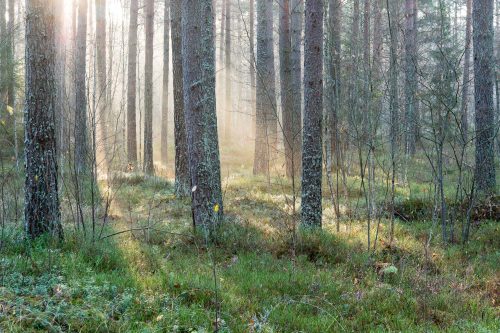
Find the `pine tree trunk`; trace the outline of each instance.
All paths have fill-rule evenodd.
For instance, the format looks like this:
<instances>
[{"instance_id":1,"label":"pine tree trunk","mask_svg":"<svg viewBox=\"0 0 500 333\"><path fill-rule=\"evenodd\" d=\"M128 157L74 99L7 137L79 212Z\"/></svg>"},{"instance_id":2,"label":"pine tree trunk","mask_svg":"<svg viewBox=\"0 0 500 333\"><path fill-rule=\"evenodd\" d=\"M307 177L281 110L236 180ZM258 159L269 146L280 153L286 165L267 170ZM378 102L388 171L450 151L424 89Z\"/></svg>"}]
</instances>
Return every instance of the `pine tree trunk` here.
<instances>
[{"instance_id":1,"label":"pine tree trunk","mask_svg":"<svg viewBox=\"0 0 500 333\"><path fill-rule=\"evenodd\" d=\"M270 157L275 153L277 137L276 101L275 82L274 54L273 31L273 0L257 0L257 49L256 70L257 74L256 91L256 135L254 165L254 174L262 174L269 175L270 171Z\"/></svg>"},{"instance_id":2,"label":"pine tree trunk","mask_svg":"<svg viewBox=\"0 0 500 333\"><path fill-rule=\"evenodd\" d=\"M107 103L107 92L108 88L107 75L106 52L106 37L107 33L106 28L106 0L95 0L95 12L96 24L95 28L96 44L96 48L98 85L96 95L99 113L99 123L101 140L107 160L108 159L107 146L108 145L107 138L109 136L107 126L108 126Z\"/></svg>"},{"instance_id":3,"label":"pine tree trunk","mask_svg":"<svg viewBox=\"0 0 500 333\"><path fill-rule=\"evenodd\" d=\"M54 17L55 13L54 0L26 0L26 65L25 72L26 96L24 117L25 121L25 156L26 170L25 193L25 224L27 236L31 238L35 238L47 232L61 240L63 236L58 194L56 144L54 116L54 105L56 100L55 63L56 58Z\"/></svg>"},{"instance_id":4,"label":"pine tree trunk","mask_svg":"<svg viewBox=\"0 0 500 333\"><path fill-rule=\"evenodd\" d=\"M15 105L15 80L16 82L15 73L15 61L14 57L15 45L14 37L15 29L15 0L9 0L9 8L8 12L9 16L9 23L7 28L8 42L6 49L7 51L7 76L8 80L7 85L7 104L12 107L16 106Z\"/></svg>"},{"instance_id":5,"label":"pine tree trunk","mask_svg":"<svg viewBox=\"0 0 500 333\"><path fill-rule=\"evenodd\" d=\"M231 0L225 0L225 111L225 121L224 132L225 138L228 143L231 138L231 132L233 124L233 116L232 91L232 87L233 83L231 78L232 74L232 61L231 56L232 48L231 43L232 39L231 36L232 32L231 21Z\"/></svg>"},{"instance_id":6,"label":"pine tree trunk","mask_svg":"<svg viewBox=\"0 0 500 333\"><path fill-rule=\"evenodd\" d=\"M302 155L302 71L302 45L303 39L302 35L303 31L303 26L304 14L303 9L304 7L303 0L291 0L291 62L292 72L291 93L293 101L292 121L293 149L294 151L293 162L295 170L295 175L299 175L301 171Z\"/></svg>"},{"instance_id":7,"label":"pine tree trunk","mask_svg":"<svg viewBox=\"0 0 500 333\"><path fill-rule=\"evenodd\" d=\"M323 0L306 0L305 9L305 38L304 87L304 95L305 107L304 111L302 173L302 201L301 222L304 227L321 227L322 221L322 125L323 99Z\"/></svg>"},{"instance_id":8,"label":"pine tree trunk","mask_svg":"<svg viewBox=\"0 0 500 333\"><path fill-rule=\"evenodd\" d=\"M87 133L87 99L86 80L87 30L87 0L81 0L78 9L78 24L76 41L75 78L75 128L74 132L75 142L75 150L74 155L76 172L79 174L85 173L88 169L87 163L89 151Z\"/></svg>"},{"instance_id":9,"label":"pine tree trunk","mask_svg":"<svg viewBox=\"0 0 500 333\"><path fill-rule=\"evenodd\" d=\"M145 0L145 12L146 16L145 25L145 86L144 101L145 105L144 144L144 172L148 174L154 174L153 153L153 132L152 134L153 126L153 48L154 26L154 0Z\"/></svg>"},{"instance_id":10,"label":"pine tree trunk","mask_svg":"<svg viewBox=\"0 0 500 333\"><path fill-rule=\"evenodd\" d=\"M184 0L183 5L183 53L184 98L186 114L186 124L188 135L189 161L191 181L193 185L192 200L193 224L205 232L213 232L215 227L222 219L223 208L222 201L217 123L215 88L215 52L213 28L212 0Z\"/></svg>"},{"instance_id":11,"label":"pine tree trunk","mask_svg":"<svg viewBox=\"0 0 500 333\"><path fill-rule=\"evenodd\" d=\"M255 119L256 115L256 102L255 98L256 80L256 72L255 67L256 63L255 44L255 10L254 8L255 0L249 0L249 25L248 29L249 41L249 48L250 54L249 58L250 76L250 102L251 106L252 126L252 134L255 135L256 127L256 123Z\"/></svg>"},{"instance_id":12,"label":"pine tree trunk","mask_svg":"<svg viewBox=\"0 0 500 333\"><path fill-rule=\"evenodd\" d=\"M138 159L137 148L137 134L136 111L136 100L137 78L137 41L138 19L138 0L131 0L130 5L129 32L128 41L128 67L127 90L127 147L128 163L134 168L137 164Z\"/></svg>"},{"instance_id":13,"label":"pine tree trunk","mask_svg":"<svg viewBox=\"0 0 500 333\"><path fill-rule=\"evenodd\" d=\"M162 97L162 111L161 134L161 160L163 165L166 166L168 159L168 125L169 103L169 82L170 42L170 0L165 0L164 9L164 17L163 62L163 74Z\"/></svg>"},{"instance_id":14,"label":"pine tree trunk","mask_svg":"<svg viewBox=\"0 0 500 333\"><path fill-rule=\"evenodd\" d=\"M328 41L328 64L327 69L329 74L326 81L327 93L327 97L328 104L326 105L328 116L327 133L330 137L330 142L327 142L327 166L328 170L332 170L333 166L333 158L338 168L339 158L338 153L340 136L339 129L340 100L341 78L340 68L341 64L341 41L340 37L341 31L341 23L342 5L340 0L329 0Z\"/></svg>"},{"instance_id":15,"label":"pine tree trunk","mask_svg":"<svg viewBox=\"0 0 500 333\"><path fill-rule=\"evenodd\" d=\"M417 0L406 0L405 5L405 19L406 23L405 28L405 98L406 127L405 132L405 150L406 156L412 156L415 154L417 133L417 102L416 98L417 82L416 72L417 64L417 8Z\"/></svg>"},{"instance_id":16,"label":"pine tree trunk","mask_svg":"<svg viewBox=\"0 0 500 333\"><path fill-rule=\"evenodd\" d=\"M461 112L461 122L462 140L465 145L468 141L468 136L469 126L468 121L469 96L470 66L471 50L472 28L472 0L466 0L466 21L465 44L464 59L463 80L462 89Z\"/></svg>"},{"instance_id":17,"label":"pine tree trunk","mask_svg":"<svg viewBox=\"0 0 500 333\"><path fill-rule=\"evenodd\" d=\"M294 135L292 125L293 115L292 82L291 53L292 49L290 23L290 0L280 0L280 7L279 45L280 69L281 102L281 106L283 123L283 135L285 151L286 169L286 176L290 178L295 175L294 170L294 144L293 146Z\"/></svg>"},{"instance_id":18,"label":"pine tree trunk","mask_svg":"<svg viewBox=\"0 0 500 333\"><path fill-rule=\"evenodd\" d=\"M56 56L56 83L57 87L56 92L56 99L55 110L57 153L61 156L67 151L68 145L66 132L68 124L66 110L64 107L66 95L66 50L65 27L65 22L64 15L59 15L56 17L55 28L55 36L57 45L56 48L57 55ZM55 5L57 12L62 12L64 9L64 0L56 0Z\"/></svg>"},{"instance_id":19,"label":"pine tree trunk","mask_svg":"<svg viewBox=\"0 0 500 333\"><path fill-rule=\"evenodd\" d=\"M494 193L496 190L496 180L494 156L494 143L496 129L494 112L493 91L494 58L493 49L493 0L473 0L473 38L474 60L474 66L475 110L476 140L476 181L478 192L485 194Z\"/></svg>"},{"instance_id":20,"label":"pine tree trunk","mask_svg":"<svg viewBox=\"0 0 500 333\"><path fill-rule=\"evenodd\" d=\"M223 52L225 37L225 24L226 20L225 16L226 6L226 2L229 0L221 0L221 28L220 32L219 51L219 60L221 65L223 62L223 58L224 52Z\"/></svg>"},{"instance_id":21,"label":"pine tree trunk","mask_svg":"<svg viewBox=\"0 0 500 333\"><path fill-rule=\"evenodd\" d=\"M7 103L7 88L9 80L8 79L8 70L7 51L6 53L7 48L3 46L3 41L7 40L7 36L6 13L7 9L6 4L6 0L0 0L0 41L2 41L0 49L0 117L3 118L6 113L5 111Z\"/></svg>"},{"instance_id":22,"label":"pine tree trunk","mask_svg":"<svg viewBox=\"0 0 500 333\"><path fill-rule=\"evenodd\" d=\"M177 196L189 196L191 192L191 183L189 173L189 167L187 139L183 93L183 74L182 43L181 16L182 10L181 1L173 1L171 4L171 21L172 47L174 99L174 126L175 148L175 191Z\"/></svg>"}]
</instances>

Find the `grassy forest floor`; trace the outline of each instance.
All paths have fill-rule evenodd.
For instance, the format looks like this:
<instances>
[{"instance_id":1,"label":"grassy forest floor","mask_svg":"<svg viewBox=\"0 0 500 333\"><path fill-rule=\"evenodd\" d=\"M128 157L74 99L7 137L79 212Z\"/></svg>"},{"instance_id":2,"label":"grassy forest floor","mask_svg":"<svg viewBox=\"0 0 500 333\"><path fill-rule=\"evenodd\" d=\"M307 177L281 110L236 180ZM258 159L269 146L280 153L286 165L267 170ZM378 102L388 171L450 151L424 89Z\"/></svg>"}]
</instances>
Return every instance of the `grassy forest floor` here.
<instances>
[{"instance_id":1,"label":"grassy forest floor","mask_svg":"<svg viewBox=\"0 0 500 333\"><path fill-rule=\"evenodd\" d=\"M191 211L189 200L175 198L172 182L160 177L146 177L140 174L118 174L112 178L112 197L107 224L101 232L99 222L96 233L103 239L83 241L81 232L75 231L68 211L62 212L65 217L65 242L55 245L44 239L31 244L23 240L20 228L6 228L0 263L0 332L212 332L216 326L223 332L351 332L380 331L422 332L437 331L462 332L500 332L500 226L498 222L482 222L473 226L471 241L466 247L458 243L445 246L440 242L440 229L430 221L396 221L394 245L389 246L389 221L382 218L375 251L373 247L376 226L372 226L372 247L368 253L366 242L366 222L356 218L343 218L337 233L327 188L325 192L324 232L294 232L292 213L290 182L276 177L268 184L267 179L251 176L251 168L234 161L232 169L223 172L226 221L220 231L216 245L207 244L202 236L191 233ZM365 200L354 191L349 202L343 202L344 210L359 211L357 203ZM425 195L426 185L415 184L411 196ZM434 233L429 248L425 246L431 229ZM106 196L106 184L101 180L101 195ZM400 188L399 196L405 196L407 189ZM356 176L348 179L356 185ZM91 225L87 221L87 235Z\"/></svg>"}]
</instances>

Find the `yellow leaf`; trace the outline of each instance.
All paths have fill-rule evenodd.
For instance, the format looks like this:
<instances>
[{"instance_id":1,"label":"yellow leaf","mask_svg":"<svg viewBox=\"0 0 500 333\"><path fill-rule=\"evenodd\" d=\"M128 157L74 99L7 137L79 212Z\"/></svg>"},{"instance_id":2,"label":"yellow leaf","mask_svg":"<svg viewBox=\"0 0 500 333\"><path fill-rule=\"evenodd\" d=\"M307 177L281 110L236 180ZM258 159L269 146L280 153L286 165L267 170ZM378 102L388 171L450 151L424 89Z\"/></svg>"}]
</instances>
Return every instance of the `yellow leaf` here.
<instances>
[{"instance_id":1,"label":"yellow leaf","mask_svg":"<svg viewBox=\"0 0 500 333\"><path fill-rule=\"evenodd\" d=\"M0 123L3 125L1 126L5 126L5 120L1 120Z\"/></svg>"},{"instance_id":2,"label":"yellow leaf","mask_svg":"<svg viewBox=\"0 0 500 333\"><path fill-rule=\"evenodd\" d=\"M12 106L11 108L11 106L7 105L6 109L8 113L12 116L14 114L14 110Z\"/></svg>"},{"instance_id":3,"label":"yellow leaf","mask_svg":"<svg viewBox=\"0 0 500 333\"><path fill-rule=\"evenodd\" d=\"M35 178L35 182L38 182L39 177L37 176L39 175L35 175L34 180Z\"/></svg>"},{"instance_id":4,"label":"yellow leaf","mask_svg":"<svg viewBox=\"0 0 500 333\"><path fill-rule=\"evenodd\" d=\"M214 208L214 212L218 213L220 208L219 204L215 204Z\"/></svg>"}]
</instances>

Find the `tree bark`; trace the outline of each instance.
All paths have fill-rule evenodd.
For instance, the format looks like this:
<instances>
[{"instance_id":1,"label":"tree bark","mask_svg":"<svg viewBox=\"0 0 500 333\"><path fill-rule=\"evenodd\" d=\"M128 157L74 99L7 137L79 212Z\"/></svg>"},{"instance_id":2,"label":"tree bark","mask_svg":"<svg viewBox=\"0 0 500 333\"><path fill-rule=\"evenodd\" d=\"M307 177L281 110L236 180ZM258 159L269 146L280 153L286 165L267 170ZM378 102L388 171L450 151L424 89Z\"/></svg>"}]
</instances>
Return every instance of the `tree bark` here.
<instances>
[{"instance_id":1,"label":"tree bark","mask_svg":"<svg viewBox=\"0 0 500 333\"><path fill-rule=\"evenodd\" d=\"M27 236L31 238L35 238L47 232L61 240L63 236L59 203L57 177L57 167L54 105L56 100L55 69L56 50L55 45L55 14L54 0L26 0L26 66L25 70L26 86L26 94L24 118L25 122L25 161L26 165L25 192L25 225Z\"/></svg>"},{"instance_id":2,"label":"tree bark","mask_svg":"<svg viewBox=\"0 0 500 333\"><path fill-rule=\"evenodd\" d=\"M255 67L256 63L255 44L255 12L254 8L255 0L249 0L249 33L250 63L250 92L251 96L250 101L251 105L252 125L252 133L255 133L256 129L256 102L255 98L256 90L256 71Z\"/></svg>"},{"instance_id":3,"label":"tree bark","mask_svg":"<svg viewBox=\"0 0 500 333\"><path fill-rule=\"evenodd\" d=\"M405 5L405 79L405 102L406 124L405 135L405 150L406 156L412 156L415 154L417 133L417 101L416 97L417 85L417 80L416 73L418 57L417 52L417 0L406 0Z\"/></svg>"},{"instance_id":4,"label":"tree bark","mask_svg":"<svg viewBox=\"0 0 500 333\"><path fill-rule=\"evenodd\" d=\"M333 165L333 158L337 168L339 164L339 142L340 138L339 127L341 76L340 69L341 71L341 25L342 5L340 0L329 0L328 35L328 42L327 46L328 56L328 63L327 70L329 74L326 81L327 95L328 104L326 105L328 118L327 129L327 133L330 137L330 142L327 142L327 168L332 171Z\"/></svg>"},{"instance_id":5,"label":"tree bark","mask_svg":"<svg viewBox=\"0 0 500 333\"><path fill-rule=\"evenodd\" d=\"M144 172L148 174L154 174L153 153L153 75L153 47L154 25L154 0L145 0L145 12L146 16L145 25L145 83L144 81L145 86L144 101L145 105L144 142Z\"/></svg>"},{"instance_id":6,"label":"tree bark","mask_svg":"<svg viewBox=\"0 0 500 333\"><path fill-rule=\"evenodd\" d=\"M76 51L75 70L75 128L74 132L75 148L74 156L75 162L75 166L77 174L81 174L86 172L88 168L87 162L89 151L87 133L87 101L86 80L87 30L87 0L81 0L78 9L78 24L76 42L77 47Z\"/></svg>"},{"instance_id":7,"label":"tree bark","mask_svg":"<svg viewBox=\"0 0 500 333\"><path fill-rule=\"evenodd\" d=\"M494 112L493 91L494 56L493 51L493 0L473 0L473 42L474 66L475 112L476 138L476 181L478 192L482 194L490 194L496 192L496 180L494 156L494 142L496 129Z\"/></svg>"},{"instance_id":8,"label":"tree bark","mask_svg":"<svg viewBox=\"0 0 500 333\"><path fill-rule=\"evenodd\" d=\"M98 83L97 92L95 92L98 105L99 115L99 124L101 135L101 139L105 154L108 160L107 147L107 137L109 136L107 128L108 124L107 105L107 92L108 88L107 75L106 52L106 37L107 33L106 28L106 0L95 0L95 12L96 24L95 29L96 42L96 54Z\"/></svg>"},{"instance_id":9,"label":"tree bark","mask_svg":"<svg viewBox=\"0 0 500 333\"><path fill-rule=\"evenodd\" d=\"M228 143L231 138L231 132L233 124L233 115L232 92L232 85L233 83L231 79L232 73L232 63L231 54L232 50L231 41L232 41L231 34L232 34L231 27L231 0L224 0L225 8L225 111L225 124L224 128L225 138Z\"/></svg>"},{"instance_id":10,"label":"tree bark","mask_svg":"<svg viewBox=\"0 0 500 333\"><path fill-rule=\"evenodd\" d=\"M323 0L306 0L305 9L305 38L304 87L304 95L305 107L304 111L302 177L302 201L301 222L303 227L314 227L321 228L322 220L322 134L323 86Z\"/></svg>"},{"instance_id":11,"label":"tree bark","mask_svg":"<svg viewBox=\"0 0 500 333\"><path fill-rule=\"evenodd\" d=\"M0 48L0 117L4 118L7 101L7 88L9 80L8 79L8 74L7 51L6 53L7 48L2 45ZM7 40L7 34L6 15L7 8L6 4L6 0L0 0L0 40L2 41Z\"/></svg>"},{"instance_id":12,"label":"tree bark","mask_svg":"<svg viewBox=\"0 0 500 333\"><path fill-rule=\"evenodd\" d=\"M128 163L133 167L135 167L137 163L137 135L136 112L136 100L137 78L137 41L138 19L138 0L131 0L130 5L129 32L128 41L128 67L127 90L127 147Z\"/></svg>"},{"instance_id":13,"label":"tree bark","mask_svg":"<svg viewBox=\"0 0 500 333\"><path fill-rule=\"evenodd\" d=\"M68 126L69 123L67 117L68 116L65 108L66 88L66 49L65 28L65 19L64 15L57 15L55 24L56 52L56 98L55 111L57 152L59 156L64 155L68 148L67 136ZM55 0L55 7L58 13L64 10L64 0Z\"/></svg>"},{"instance_id":14,"label":"tree bark","mask_svg":"<svg viewBox=\"0 0 500 333\"><path fill-rule=\"evenodd\" d=\"M256 90L256 134L254 164L254 174L262 174L269 175L270 171L270 157L275 153L277 137L276 101L275 82L274 54L273 31L273 0L257 0L257 54L256 69L257 75Z\"/></svg>"},{"instance_id":15,"label":"tree bark","mask_svg":"<svg viewBox=\"0 0 500 333\"><path fill-rule=\"evenodd\" d=\"M183 70L182 47L182 35L181 18L182 10L181 1L173 1L171 4L171 22L173 71L174 99L174 126L175 148L175 191L177 196L189 196L191 192L191 183L189 173L189 167L187 139L183 93Z\"/></svg>"},{"instance_id":16,"label":"tree bark","mask_svg":"<svg viewBox=\"0 0 500 333\"><path fill-rule=\"evenodd\" d=\"M470 67L471 50L472 28L472 0L466 0L466 27L464 59L463 80L462 88L461 111L461 122L462 140L465 145L468 141L468 135L469 127L468 120L469 97Z\"/></svg>"},{"instance_id":17,"label":"tree bark","mask_svg":"<svg viewBox=\"0 0 500 333\"><path fill-rule=\"evenodd\" d=\"M164 8L164 12L163 57L163 63L162 108L161 137L161 160L163 165L166 166L168 159L168 125L169 103L169 82L170 42L170 0L165 0Z\"/></svg>"},{"instance_id":18,"label":"tree bark","mask_svg":"<svg viewBox=\"0 0 500 333\"><path fill-rule=\"evenodd\" d=\"M286 176L290 178L295 176L294 157L295 154L293 142L294 138L293 125L293 114L292 83L293 79L292 75L291 58L292 46L291 41L290 18L290 0L281 0L280 3L279 54L280 60L280 75L281 97L281 105L283 124L283 134L285 151L286 171Z\"/></svg>"},{"instance_id":19,"label":"tree bark","mask_svg":"<svg viewBox=\"0 0 500 333\"><path fill-rule=\"evenodd\" d=\"M184 84L184 102L186 113L186 124L188 137L189 160L191 181L193 185L192 199L193 224L202 231L212 233L215 227L222 219L223 208L222 200L216 107L215 86L215 50L213 29L212 0L183 0L183 47L182 51Z\"/></svg>"},{"instance_id":20,"label":"tree bark","mask_svg":"<svg viewBox=\"0 0 500 333\"><path fill-rule=\"evenodd\" d=\"M292 144L294 152L293 161L296 175L300 174L302 159L302 75L302 45L303 39L302 35L303 31L304 9L303 0L291 0L291 63L292 71L291 94L293 106L291 124L292 122Z\"/></svg>"}]
</instances>

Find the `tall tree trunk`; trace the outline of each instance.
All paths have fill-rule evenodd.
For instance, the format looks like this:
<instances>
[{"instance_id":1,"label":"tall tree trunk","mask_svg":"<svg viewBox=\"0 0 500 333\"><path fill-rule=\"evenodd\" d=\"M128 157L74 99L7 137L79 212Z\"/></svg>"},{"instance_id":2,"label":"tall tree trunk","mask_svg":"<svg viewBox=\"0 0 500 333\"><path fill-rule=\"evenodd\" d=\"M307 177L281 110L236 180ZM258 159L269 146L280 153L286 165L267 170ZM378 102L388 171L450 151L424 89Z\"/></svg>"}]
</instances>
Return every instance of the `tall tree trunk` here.
<instances>
[{"instance_id":1,"label":"tall tree trunk","mask_svg":"<svg viewBox=\"0 0 500 333\"><path fill-rule=\"evenodd\" d=\"M0 49L0 117L3 117L5 114L4 110L6 109L7 101L7 88L9 80L8 78L8 65L6 47L4 47L2 42ZM7 31L6 18L7 4L6 0L0 0L0 40L3 41L7 40Z\"/></svg>"},{"instance_id":2,"label":"tall tree trunk","mask_svg":"<svg viewBox=\"0 0 500 333\"><path fill-rule=\"evenodd\" d=\"M417 51L417 0L406 0L405 5L405 79L405 100L406 125L405 134L405 152L407 157L415 155L417 132L417 102L416 98L417 82L416 71L418 58Z\"/></svg>"},{"instance_id":3,"label":"tall tree trunk","mask_svg":"<svg viewBox=\"0 0 500 333\"><path fill-rule=\"evenodd\" d=\"M322 137L323 83L323 0L306 0L305 9L305 38L304 87L304 102L305 100L303 135L302 190L302 201L301 222L304 227L321 227L322 221Z\"/></svg>"},{"instance_id":4,"label":"tall tree trunk","mask_svg":"<svg viewBox=\"0 0 500 333\"><path fill-rule=\"evenodd\" d=\"M382 64L381 66L382 49L383 45L382 40L382 9L384 0L374 0L373 3L373 12L374 20L373 24L372 63L372 84L374 103L374 113L378 115L381 111L382 107L382 100L379 96L381 95L381 89L380 85L382 77Z\"/></svg>"},{"instance_id":5,"label":"tall tree trunk","mask_svg":"<svg viewBox=\"0 0 500 333\"><path fill-rule=\"evenodd\" d=\"M223 52L225 37L225 26L226 20L225 15L226 7L226 2L229 0L221 0L221 28L220 32L219 51L219 60L221 65L223 62L223 58L224 52Z\"/></svg>"},{"instance_id":6,"label":"tall tree trunk","mask_svg":"<svg viewBox=\"0 0 500 333\"><path fill-rule=\"evenodd\" d=\"M473 38L474 60L475 115L476 133L476 182L478 191L483 194L495 193L496 189L496 180L494 156L494 141L496 128L495 123L493 95L493 79L494 67L493 40L493 0L473 0Z\"/></svg>"},{"instance_id":7,"label":"tall tree trunk","mask_svg":"<svg viewBox=\"0 0 500 333\"><path fill-rule=\"evenodd\" d=\"M292 82L291 53L292 49L290 23L290 0L281 0L280 5L279 48L280 66L281 106L283 123L283 134L285 151L286 169L286 176L290 178L294 176L294 144L293 146L294 135L292 125L293 115Z\"/></svg>"},{"instance_id":8,"label":"tall tree trunk","mask_svg":"<svg viewBox=\"0 0 500 333\"><path fill-rule=\"evenodd\" d=\"M399 7L397 3L391 3L387 0L386 2L390 36L390 55L389 78L389 98L390 120L390 145L391 167L391 218L390 243L392 244L394 233L394 211L395 189L396 165L396 155L398 147L399 137L399 108L398 69L398 59L397 55L398 41L398 37Z\"/></svg>"},{"instance_id":9,"label":"tall tree trunk","mask_svg":"<svg viewBox=\"0 0 500 333\"><path fill-rule=\"evenodd\" d=\"M463 81L462 89L461 112L461 122L462 140L465 145L468 141L468 132L469 128L468 119L469 97L470 67L471 50L472 28L472 0L466 0L466 24L465 47L464 58Z\"/></svg>"},{"instance_id":10,"label":"tall tree trunk","mask_svg":"<svg viewBox=\"0 0 500 333\"><path fill-rule=\"evenodd\" d=\"M128 43L128 67L127 90L127 148L128 162L132 167L136 166L138 158L137 149L137 135L136 112L136 101L137 79L137 41L138 19L138 0L131 0L130 5L129 30Z\"/></svg>"},{"instance_id":11,"label":"tall tree trunk","mask_svg":"<svg viewBox=\"0 0 500 333\"><path fill-rule=\"evenodd\" d=\"M249 5L249 33L250 63L250 101L251 105L252 125L252 133L256 134L255 133L256 129L256 123L255 119L256 115L256 102L255 98L256 80L256 73L255 66L256 62L255 47L255 12L254 8L255 0L249 0L250 4Z\"/></svg>"},{"instance_id":12,"label":"tall tree trunk","mask_svg":"<svg viewBox=\"0 0 500 333\"><path fill-rule=\"evenodd\" d=\"M99 113L99 123L101 135L101 139L104 150L106 156L106 160L108 160L107 145L108 145L107 138L109 136L107 128L108 124L107 106L107 92L108 88L107 75L106 52L106 37L107 33L106 28L107 23L106 18L106 0L95 0L95 9L96 27L95 25L97 67L98 83L97 93L95 92L97 100Z\"/></svg>"},{"instance_id":13,"label":"tall tree trunk","mask_svg":"<svg viewBox=\"0 0 500 333\"><path fill-rule=\"evenodd\" d=\"M495 41L496 49L496 68L495 77L496 113L496 124L498 125L500 122L500 5L497 1L496 6L496 28L495 35L496 43ZM497 145L497 151L500 158L500 133L496 133Z\"/></svg>"},{"instance_id":14,"label":"tall tree trunk","mask_svg":"<svg viewBox=\"0 0 500 333\"><path fill-rule=\"evenodd\" d=\"M292 77L291 88L292 108L293 106L291 124L292 132L293 162L295 175L300 175L302 159L302 74L302 38L304 14L303 8L304 10L303 0L291 0L291 65Z\"/></svg>"},{"instance_id":15,"label":"tall tree trunk","mask_svg":"<svg viewBox=\"0 0 500 333\"><path fill-rule=\"evenodd\" d=\"M65 31L66 31L64 15L57 15L55 24L56 52L56 87L57 85L56 94L56 98L55 111L57 152L61 157L67 150L68 143L66 134L68 124L67 117L67 113L65 108L66 88L66 44ZM56 9L59 13L64 11L64 0L55 0L55 5Z\"/></svg>"},{"instance_id":16,"label":"tall tree trunk","mask_svg":"<svg viewBox=\"0 0 500 333\"><path fill-rule=\"evenodd\" d=\"M163 165L166 166L168 159L168 125L169 103L169 78L170 46L170 0L165 0L164 9L164 17L163 62L163 74L162 97L162 110L161 133L161 160Z\"/></svg>"},{"instance_id":17,"label":"tall tree trunk","mask_svg":"<svg viewBox=\"0 0 500 333\"><path fill-rule=\"evenodd\" d=\"M55 57L56 59L54 18L55 13L54 0L26 0L26 61L25 76L26 80L25 123L25 161L26 165L25 198L25 224L26 232L29 238L35 238L47 232L61 239L63 238L58 194L55 125L54 121L55 115L54 105L56 100L55 71Z\"/></svg>"},{"instance_id":18,"label":"tall tree trunk","mask_svg":"<svg viewBox=\"0 0 500 333\"><path fill-rule=\"evenodd\" d=\"M145 29L145 89L144 101L145 105L144 142L144 172L148 174L154 174L153 153L153 76L153 46L154 24L154 0L145 0L145 12L146 14Z\"/></svg>"},{"instance_id":19,"label":"tall tree trunk","mask_svg":"<svg viewBox=\"0 0 500 333\"><path fill-rule=\"evenodd\" d=\"M273 0L257 0L257 53L256 70L257 74L256 93L256 134L254 164L254 174L262 174L269 175L270 169L270 156L275 153L277 137L276 101L275 82L274 54L273 31Z\"/></svg>"},{"instance_id":20,"label":"tall tree trunk","mask_svg":"<svg viewBox=\"0 0 500 333\"><path fill-rule=\"evenodd\" d=\"M86 172L88 168L87 163L89 151L87 133L87 101L86 78L87 32L87 11L88 9L87 0L81 0L78 7L78 23L76 43L77 47L76 51L75 68L75 127L74 134L75 150L74 155L76 172L79 174Z\"/></svg>"},{"instance_id":21,"label":"tall tree trunk","mask_svg":"<svg viewBox=\"0 0 500 333\"><path fill-rule=\"evenodd\" d=\"M9 23L7 28L8 42L6 47L7 57L7 76L8 80L7 85L7 104L14 108L15 104L15 61L14 57L15 45L14 37L15 29L15 0L9 0L9 7L8 11L9 17Z\"/></svg>"},{"instance_id":22,"label":"tall tree trunk","mask_svg":"<svg viewBox=\"0 0 500 333\"><path fill-rule=\"evenodd\" d=\"M193 224L205 232L213 232L215 227L222 219L223 212L217 127L215 84L215 52L213 28L212 0L184 0L183 5L183 48L184 98L186 114L186 124L188 135L189 161L191 181L193 185L192 200Z\"/></svg>"},{"instance_id":23,"label":"tall tree trunk","mask_svg":"<svg viewBox=\"0 0 500 333\"><path fill-rule=\"evenodd\" d=\"M339 129L340 98L341 78L340 68L341 62L341 23L342 5L340 0L329 0L328 34L328 42L327 46L328 56L328 64L327 69L329 74L326 81L327 107L328 120L326 133L330 136L330 142L327 142L327 166L328 170L332 170L333 166L333 158L335 158L337 169L339 165L339 156L338 152L340 136Z\"/></svg>"},{"instance_id":24,"label":"tall tree trunk","mask_svg":"<svg viewBox=\"0 0 500 333\"><path fill-rule=\"evenodd\" d=\"M175 148L175 191L177 196L188 196L191 192L191 185L189 173L189 166L186 128L183 93L183 70L182 47L182 35L181 18L182 10L181 1L173 1L171 4L171 23L172 45L173 78L174 102L174 126Z\"/></svg>"},{"instance_id":25,"label":"tall tree trunk","mask_svg":"<svg viewBox=\"0 0 500 333\"><path fill-rule=\"evenodd\" d=\"M232 73L232 63L231 54L232 50L231 41L232 41L231 34L232 34L231 27L231 0L224 0L225 6L225 111L225 138L228 142L231 137L231 131L233 124L233 115L232 92L232 85L233 83L231 79Z\"/></svg>"}]
</instances>

